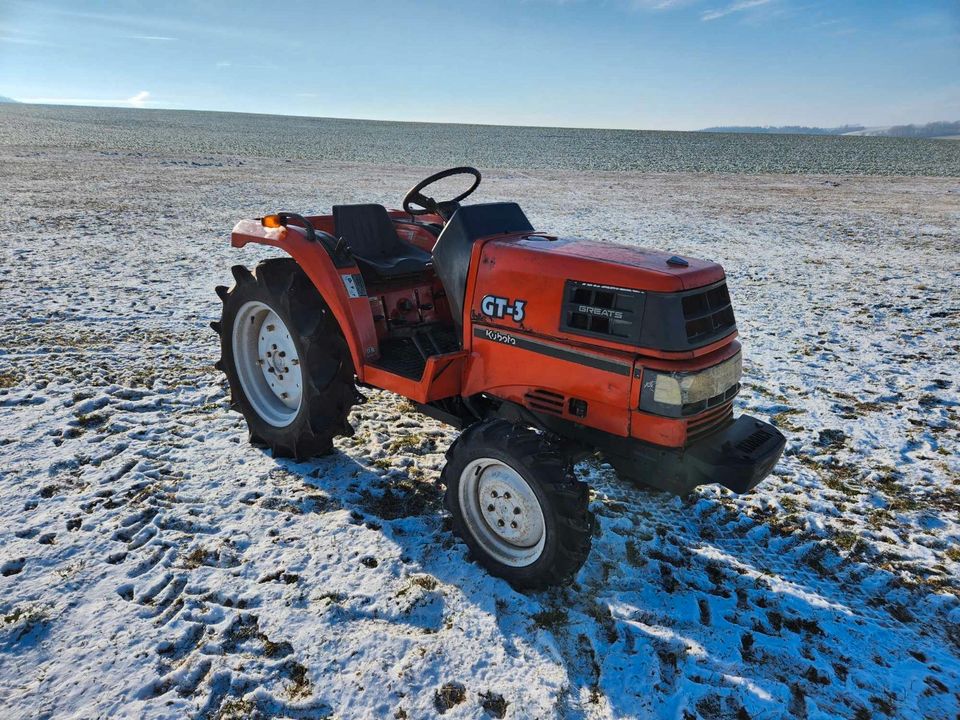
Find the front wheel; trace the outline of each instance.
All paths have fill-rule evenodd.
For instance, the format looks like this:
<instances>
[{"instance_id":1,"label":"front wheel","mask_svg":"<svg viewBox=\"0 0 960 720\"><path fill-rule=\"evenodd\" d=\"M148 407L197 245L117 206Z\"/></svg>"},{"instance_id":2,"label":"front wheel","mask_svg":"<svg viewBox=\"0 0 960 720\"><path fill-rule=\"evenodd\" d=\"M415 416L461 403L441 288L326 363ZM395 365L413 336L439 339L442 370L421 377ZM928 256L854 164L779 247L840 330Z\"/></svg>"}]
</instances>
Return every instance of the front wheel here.
<instances>
[{"instance_id":1,"label":"front wheel","mask_svg":"<svg viewBox=\"0 0 960 720\"><path fill-rule=\"evenodd\" d=\"M445 504L451 514L454 528L479 562L493 574L503 578L518 588L540 588L559 583L573 575L589 555L594 518L588 507L589 499L587 485L575 479L569 458L535 431L497 418L471 426L454 442L447 454L448 462L441 475L446 487Z\"/></svg>"}]
</instances>

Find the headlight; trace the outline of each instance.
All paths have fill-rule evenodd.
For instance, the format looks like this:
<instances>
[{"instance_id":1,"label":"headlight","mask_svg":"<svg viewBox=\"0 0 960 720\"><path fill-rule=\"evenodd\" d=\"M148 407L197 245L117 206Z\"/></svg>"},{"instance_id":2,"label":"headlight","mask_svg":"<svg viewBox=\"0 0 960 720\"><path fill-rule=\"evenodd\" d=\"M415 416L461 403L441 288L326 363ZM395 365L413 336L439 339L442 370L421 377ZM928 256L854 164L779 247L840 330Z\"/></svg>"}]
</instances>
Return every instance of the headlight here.
<instances>
[{"instance_id":1,"label":"headlight","mask_svg":"<svg viewBox=\"0 0 960 720\"><path fill-rule=\"evenodd\" d=\"M640 409L650 412L671 417L683 417L695 414L724 403L737 393L742 372L742 358L739 351L735 356L719 364L701 371L689 373L666 373L644 368L640 404Z\"/></svg>"}]
</instances>

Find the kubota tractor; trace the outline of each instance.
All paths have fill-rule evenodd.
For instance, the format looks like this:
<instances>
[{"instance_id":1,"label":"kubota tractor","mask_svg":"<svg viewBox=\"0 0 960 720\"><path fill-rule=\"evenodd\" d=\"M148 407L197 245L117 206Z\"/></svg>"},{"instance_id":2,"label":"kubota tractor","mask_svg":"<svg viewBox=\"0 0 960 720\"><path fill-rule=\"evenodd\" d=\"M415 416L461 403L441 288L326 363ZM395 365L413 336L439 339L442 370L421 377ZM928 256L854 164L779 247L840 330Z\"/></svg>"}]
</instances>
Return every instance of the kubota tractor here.
<instances>
[{"instance_id":1,"label":"kubota tractor","mask_svg":"<svg viewBox=\"0 0 960 720\"><path fill-rule=\"evenodd\" d=\"M253 272L233 266L234 286L216 288L223 304L221 321L212 323L221 340L221 367L229 382L233 408L245 415L252 442L298 460L329 452L337 435L351 435L348 413L362 398L357 386L385 389L409 399L421 412L464 430L449 449L441 479L454 528L480 563L518 587L542 587L570 577L587 559L594 522L588 507L588 488L572 473L573 462L597 450L621 476L682 495L701 483L719 483L740 494L751 489L770 472L784 449L785 437L771 425L748 416L733 417L732 402L741 385L741 350L723 268L714 263L636 247L560 237L535 230L517 203L460 204L481 182L478 170L461 166L429 176L408 192L399 211L374 204L333 206L332 215L305 216L285 211L238 223L231 234L234 248L256 242L281 248L289 257L262 261ZM472 175L471 187L451 200L437 201L422 192L428 185L455 175Z\"/></svg>"}]
</instances>

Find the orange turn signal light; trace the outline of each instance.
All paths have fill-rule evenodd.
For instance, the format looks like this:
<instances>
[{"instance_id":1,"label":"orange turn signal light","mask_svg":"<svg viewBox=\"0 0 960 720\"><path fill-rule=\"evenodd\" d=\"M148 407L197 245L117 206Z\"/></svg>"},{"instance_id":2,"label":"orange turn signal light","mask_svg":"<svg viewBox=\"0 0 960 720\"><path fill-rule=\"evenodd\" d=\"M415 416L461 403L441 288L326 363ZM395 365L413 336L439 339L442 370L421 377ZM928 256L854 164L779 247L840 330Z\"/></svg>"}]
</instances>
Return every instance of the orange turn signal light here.
<instances>
[{"instance_id":1,"label":"orange turn signal light","mask_svg":"<svg viewBox=\"0 0 960 720\"><path fill-rule=\"evenodd\" d=\"M284 227L284 224L280 216L276 214L265 215L261 220L262 226L268 228L277 228Z\"/></svg>"}]
</instances>

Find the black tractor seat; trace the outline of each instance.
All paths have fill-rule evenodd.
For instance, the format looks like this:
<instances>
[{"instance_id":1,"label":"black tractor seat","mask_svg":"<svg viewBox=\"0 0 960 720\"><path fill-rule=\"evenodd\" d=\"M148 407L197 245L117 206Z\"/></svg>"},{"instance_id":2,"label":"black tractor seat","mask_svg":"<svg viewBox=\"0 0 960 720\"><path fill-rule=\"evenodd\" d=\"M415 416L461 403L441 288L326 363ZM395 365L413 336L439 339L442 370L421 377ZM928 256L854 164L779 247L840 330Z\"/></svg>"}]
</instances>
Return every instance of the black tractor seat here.
<instances>
[{"instance_id":1,"label":"black tractor seat","mask_svg":"<svg viewBox=\"0 0 960 720\"><path fill-rule=\"evenodd\" d=\"M383 205L374 204L333 206L334 229L337 236L343 239L356 259L362 272L385 278L391 278L422 272L432 264L432 254L402 240L397 233L393 222Z\"/></svg>"}]
</instances>

